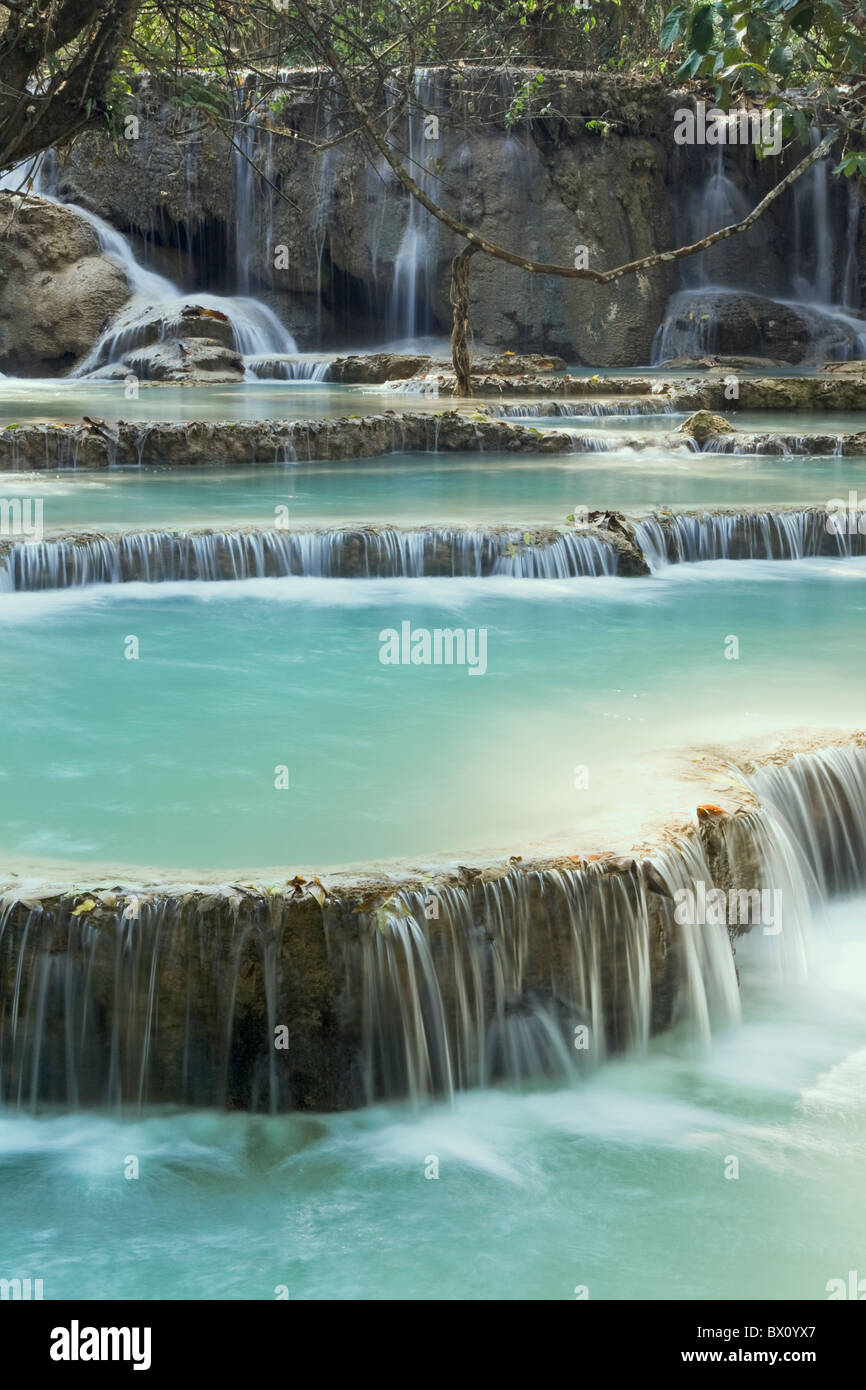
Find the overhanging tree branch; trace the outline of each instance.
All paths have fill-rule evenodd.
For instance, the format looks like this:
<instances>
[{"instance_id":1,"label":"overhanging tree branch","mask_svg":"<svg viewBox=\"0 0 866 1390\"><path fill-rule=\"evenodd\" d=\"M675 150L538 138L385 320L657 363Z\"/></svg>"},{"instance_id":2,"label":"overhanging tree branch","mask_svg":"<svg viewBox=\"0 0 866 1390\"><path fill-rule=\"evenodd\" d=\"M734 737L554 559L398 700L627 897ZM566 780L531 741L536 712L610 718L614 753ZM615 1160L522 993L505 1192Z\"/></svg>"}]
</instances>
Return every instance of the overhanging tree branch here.
<instances>
[{"instance_id":1,"label":"overhanging tree branch","mask_svg":"<svg viewBox=\"0 0 866 1390\"><path fill-rule=\"evenodd\" d=\"M319 27L306 0L296 0L296 7L330 69L339 79L347 100L365 131L407 192L437 220L467 242L471 248L530 273L606 285L632 274L693 256L724 240L747 231L758 220L783 192L828 153L836 137L836 131L829 134L781 180L766 195L745 217L713 232L693 243L670 250L652 253L621 265L604 270L534 261L491 241L446 211L416 182L382 134L367 105L362 101L350 74L324 29ZM469 256L456 256L452 262L451 302L454 310L451 343L458 394L471 394L467 350Z\"/></svg>"}]
</instances>

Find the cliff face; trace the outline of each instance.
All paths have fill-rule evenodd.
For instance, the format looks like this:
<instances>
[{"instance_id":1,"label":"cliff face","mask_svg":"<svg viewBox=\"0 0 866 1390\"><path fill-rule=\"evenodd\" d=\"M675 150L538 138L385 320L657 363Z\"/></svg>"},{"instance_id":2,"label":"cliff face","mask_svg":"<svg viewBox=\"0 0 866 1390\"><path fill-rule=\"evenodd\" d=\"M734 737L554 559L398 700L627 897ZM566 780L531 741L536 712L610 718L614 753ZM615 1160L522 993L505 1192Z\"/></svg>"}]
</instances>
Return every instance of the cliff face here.
<instances>
[{"instance_id":1,"label":"cliff face","mask_svg":"<svg viewBox=\"0 0 866 1390\"><path fill-rule=\"evenodd\" d=\"M144 256L193 290L204 286L263 296L305 347L440 333L450 325L449 262L459 244L454 236L411 201L383 160L369 161L356 138L338 142L316 157L311 142L333 139L343 127L333 92L315 73L290 73L278 101L250 85L237 95L239 121L255 108L256 127L237 124L235 139L253 159L254 170L216 129L193 122L146 82L139 86L140 119L136 138L114 144L96 133L80 139L56 170L55 193L89 207L134 237ZM587 247L590 265L610 266L677 243L692 222L717 151L674 144L675 110L691 99L641 78L548 72L532 99L533 119L508 123L505 115L529 73L468 70L460 74L430 69L416 76L414 105L395 125L409 170L453 213L508 248L542 261L573 264L577 246ZM472 266L473 327L477 339L495 346L555 352L590 365L627 365L650 361L652 341L670 295L679 286L678 269L665 266L602 289L533 275L480 256ZM784 289L787 224L792 220L781 204L731 251L715 253L717 266L743 286ZM750 147L728 152L726 185L737 185L749 207L778 178L780 160L757 161Z\"/></svg>"}]
</instances>

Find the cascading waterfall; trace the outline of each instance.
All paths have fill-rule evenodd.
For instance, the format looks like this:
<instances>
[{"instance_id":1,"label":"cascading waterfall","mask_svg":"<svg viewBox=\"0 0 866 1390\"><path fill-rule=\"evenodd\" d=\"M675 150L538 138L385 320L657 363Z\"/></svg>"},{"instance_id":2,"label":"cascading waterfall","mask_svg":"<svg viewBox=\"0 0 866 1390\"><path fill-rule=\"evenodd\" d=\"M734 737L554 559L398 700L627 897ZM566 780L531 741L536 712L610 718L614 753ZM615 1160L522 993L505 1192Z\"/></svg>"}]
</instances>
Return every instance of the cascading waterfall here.
<instances>
[{"instance_id":1,"label":"cascading waterfall","mask_svg":"<svg viewBox=\"0 0 866 1390\"><path fill-rule=\"evenodd\" d=\"M83 208L65 204L93 226L102 250L118 259L128 279L133 296L131 302L108 327L86 358L75 369L74 376L85 376L102 366L118 361L126 353L155 339L164 341L175 329L180 336L183 309L198 307L225 316L231 325L234 347L241 356L271 357L297 354L297 344L273 312L263 302L250 298L221 296L200 292L187 296L169 280L140 266L127 239L94 214Z\"/></svg>"},{"instance_id":2,"label":"cascading waterfall","mask_svg":"<svg viewBox=\"0 0 866 1390\"><path fill-rule=\"evenodd\" d=\"M843 557L866 553L866 537L857 534L849 535L828 530L826 513L817 509L790 512L688 513L650 517L633 524L634 539L654 571L670 564L739 559L762 560L794 560L823 555Z\"/></svg>"},{"instance_id":3,"label":"cascading waterfall","mask_svg":"<svg viewBox=\"0 0 866 1390\"><path fill-rule=\"evenodd\" d=\"M98 535L84 533L51 540L17 542L0 549L0 592L38 591L99 584L135 582L222 581L291 577L343 578L510 577L525 579L566 579L647 572L632 564L624 566L622 545L590 530L532 533L516 530L435 527L412 529L362 527L314 531L253 530L185 532L154 531ZM866 554L866 535L830 532L824 511L808 510L787 512L687 513L621 520L622 533L644 557L651 573L670 565L718 560L795 560L819 556L843 558Z\"/></svg>"},{"instance_id":4,"label":"cascading waterfall","mask_svg":"<svg viewBox=\"0 0 866 1390\"><path fill-rule=\"evenodd\" d=\"M480 577L507 575L519 578L570 578L617 573L617 547L596 536L566 533L538 544L527 544L523 533L437 528L408 531L384 528L375 530L345 529L323 532L283 531L182 533L158 532L97 536L15 544L0 559L0 592L33 591L108 583L238 580L295 576L330 578L418 578L435 576Z\"/></svg>"},{"instance_id":5,"label":"cascading waterfall","mask_svg":"<svg viewBox=\"0 0 866 1390\"><path fill-rule=\"evenodd\" d=\"M72 375L81 377L120 360L126 353L154 341L162 341L180 328L183 310L197 306L225 317L230 324L235 350L242 356L274 357L297 354L296 341L269 307L255 298L223 296L202 292L187 295L169 279L140 265L127 238L96 214L81 206L63 202L47 190L51 175L51 160L46 167L29 165L6 176L7 187L18 187L23 179L32 176L36 195L67 209L88 222L95 232L100 249L118 262L127 278L132 296L131 301L109 325L84 360L77 365Z\"/></svg>"},{"instance_id":6,"label":"cascading waterfall","mask_svg":"<svg viewBox=\"0 0 866 1390\"><path fill-rule=\"evenodd\" d=\"M538 403L516 404L485 403L485 411L492 416L504 418L611 417L669 414L676 408L670 400L657 400L645 398L640 400L600 401L590 399L574 402L561 401L552 399Z\"/></svg>"},{"instance_id":7,"label":"cascading waterfall","mask_svg":"<svg viewBox=\"0 0 866 1390\"><path fill-rule=\"evenodd\" d=\"M249 888L156 896L117 890L27 903L8 897L0 907L0 985L7 1004L0 1017L0 1083L3 1103L14 1105L170 1102L266 1109L332 1107L408 1096L418 1100L494 1083L571 1081L614 1051L644 1051L652 1034L674 1025L700 1042L739 1021L739 998L728 924L678 922L677 896L701 883L733 894L773 887L784 899L782 930L766 935L751 922L754 947L797 976L808 968L811 913L828 895L862 889L866 875L866 752L853 746L800 757L747 778L762 808L715 820L647 861L615 861L576 868L514 869L498 876L470 873L462 884L384 889L372 903L313 884L313 894L268 894ZM291 1030L291 1049L278 1061L272 1043L275 1021Z\"/></svg>"}]
</instances>

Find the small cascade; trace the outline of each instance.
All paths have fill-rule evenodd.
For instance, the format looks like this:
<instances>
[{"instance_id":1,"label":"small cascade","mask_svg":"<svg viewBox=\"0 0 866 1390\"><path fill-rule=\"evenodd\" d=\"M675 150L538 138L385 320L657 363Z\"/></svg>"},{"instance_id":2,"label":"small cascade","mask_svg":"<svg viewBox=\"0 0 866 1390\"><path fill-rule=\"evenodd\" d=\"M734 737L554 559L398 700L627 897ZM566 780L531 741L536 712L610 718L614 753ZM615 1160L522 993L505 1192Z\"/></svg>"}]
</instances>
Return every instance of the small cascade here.
<instances>
[{"instance_id":1,"label":"small cascade","mask_svg":"<svg viewBox=\"0 0 866 1390\"><path fill-rule=\"evenodd\" d=\"M694 440L690 441L693 450L712 454L796 456L809 455L825 457L842 457L846 438L844 434L828 435L819 434L803 435L785 434L774 432L761 435L739 434L738 433L709 436L700 445Z\"/></svg>"},{"instance_id":2,"label":"small cascade","mask_svg":"<svg viewBox=\"0 0 866 1390\"><path fill-rule=\"evenodd\" d=\"M614 544L595 535L567 532L541 545L528 543L520 536L510 538L506 543L505 551L498 556L492 570L492 574L528 578L561 579L617 574L619 552Z\"/></svg>"},{"instance_id":3,"label":"small cascade","mask_svg":"<svg viewBox=\"0 0 866 1390\"><path fill-rule=\"evenodd\" d=\"M332 358L315 355L306 355L298 357L248 356L245 360L247 377L267 381L297 381L320 382L327 379Z\"/></svg>"},{"instance_id":4,"label":"small cascade","mask_svg":"<svg viewBox=\"0 0 866 1390\"><path fill-rule=\"evenodd\" d=\"M798 850L813 885L813 894L824 898L862 891L866 884L866 749L857 745L830 748L810 755L798 755L784 765L770 764L757 770L747 780L761 802L785 829Z\"/></svg>"},{"instance_id":5,"label":"small cascade","mask_svg":"<svg viewBox=\"0 0 866 1390\"><path fill-rule=\"evenodd\" d=\"M569 432L567 436L571 452L578 454L605 452L614 452L631 449L633 442L630 438L618 436L612 432L608 434L584 435Z\"/></svg>"},{"instance_id":6,"label":"small cascade","mask_svg":"<svg viewBox=\"0 0 866 1390\"><path fill-rule=\"evenodd\" d=\"M637 400L599 401L594 399L567 401L552 399L538 403L516 404L485 404L485 411L490 415L505 418L610 417L670 414L674 409L673 403L666 399L641 398Z\"/></svg>"},{"instance_id":7,"label":"small cascade","mask_svg":"<svg viewBox=\"0 0 866 1390\"><path fill-rule=\"evenodd\" d=\"M382 528L318 532L254 531L186 533L180 532L152 532L16 543L0 554L0 592L33 591L125 582L229 581L285 577L356 578L488 577L502 574L518 578L576 578L616 573L618 552L614 545L591 534L546 535L528 543L522 533L440 528L405 530Z\"/></svg>"},{"instance_id":8,"label":"small cascade","mask_svg":"<svg viewBox=\"0 0 866 1390\"><path fill-rule=\"evenodd\" d=\"M719 560L797 560L812 556L846 556L866 553L866 538L857 534L849 536L828 530L826 513L819 510L683 514L655 516L633 523L635 541L654 571L671 564Z\"/></svg>"},{"instance_id":9,"label":"small cascade","mask_svg":"<svg viewBox=\"0 0 866 1390\"><path fill-rule=\"evenodd\" d=\"M866 878L866 750L850 745L761 768L744 779L761 804L732 816L707 810L693 832L646 860L603 860L580 867L463 871L461 879L328 890L314 880L309 891L266 893L249 886L158 895L115 889L21 901L10 895L0 905L0 1102L13 1106L170 1103L268 1110L332 1108L409 1097L417 1101L491 1084L573 1083L616 1051L643 1052L653 1035L672 1026L699 1045L739 1020L739 997L731 937L748 933L747 960L763 959L793 981L808 969L810 936L821 929L818 909L829 896L863 889ZM727 904L725 916L680 909L713 889ZM273 1028L282 1021L290 1029L290 1048L276 1054ZM781 904L780 914L754 915L765 896Z\"/></svg>"}]
</instances>

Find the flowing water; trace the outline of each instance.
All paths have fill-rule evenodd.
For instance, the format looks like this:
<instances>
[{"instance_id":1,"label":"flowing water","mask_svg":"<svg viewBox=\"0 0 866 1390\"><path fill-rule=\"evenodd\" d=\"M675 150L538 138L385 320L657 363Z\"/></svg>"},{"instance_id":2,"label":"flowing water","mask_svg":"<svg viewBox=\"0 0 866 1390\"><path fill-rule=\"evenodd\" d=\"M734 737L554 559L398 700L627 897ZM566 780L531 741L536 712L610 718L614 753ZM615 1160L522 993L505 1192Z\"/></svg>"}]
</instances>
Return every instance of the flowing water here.
<instances>
[{"instance_id":1,"label":"flowing water","mask_svg":"<svg viewBox=\"0 0 866 1390\"><path fill-rule=\"evenodd\" d=\"M756 294L794 312L804 326L805 342L793 345L793 360L814 363L832 359L862 359L866 353L866 321L860 311L861 295L857 270L860 207L857 190L848 182L846 216L839 216L832 208L831 158L824 157L796 182L792 196L792 247L783 270L786 287L772 286L773 272L764 262L760 227L752 244L754 256L732 266L727 258L739 251L736 239L679 264L681 289L671 297L653 344L652 361L656 364L679 358L699 358L719 351L719 309L726 309L726 297L736 313L740 300ZM678 244L692 243L714 230L741 220L754 206L755 194L744 192L737 180L736 162L744 157L740 148L730 150L718 145L703 179L697 178L692 165L686 196L675 203ZM761 353L771 358L788 355L777 346ZM813 148L821 138L816 128L810 134ZM681 151L687 159L695 152Z\"/></svg>"},{"instance_id":2,"label":"flowing water","mask_svg":"<svg viewBox=\"0 0 866 1390\"><path fill-rule=\"evenodd\" d=\"M865 898L851 896L823 909L808 982L777 979L763 967L765 937L739 943L744 1021L717 1032L710 1050L675 1032L656 1039L646 1054L616 1059L574 1083L480 1090L420 1108L381 1105L337 1116L269 1116L152 1109L126 1121L109 1112L0 1116L4 1269L44 1281L44 1297L155 1298L290 1299L572 1299L582 1285L593 1299L824 1299L828 1282L862 1266L866 1213L858 1198L866 1123L866 944L863 933ZM139 1158L140 1180L123 1179L131 1154Z\"/></svg>"},{"instance_id":3,"label":"flowing water","mask_svg":"<svg viewBox=\"0 0 866 1390\"><path fill-rule=\"evenodd\" d=\"M1 476L3 500L41 501L47 541L17 545L0 573L0 678L10 716L0 746L0 979L0 1276L42 1279L45 1298L565 1298L816 1298L862 1263L866 1212L857 1197L866 1124L866 778L863 751L840 747L746 774L706 754L720 745L765 749L777 734L862 724L864 558L820 558L822 519L803 510L866 488L866 459L679 454L652 442L682 419L653 399L498 400L490 413L572 432L576 452L565 457L425 456L222 470L145 469ZM272 137L258 120L268 92L251 81L238 94L233 297L190 294L138 263L126 238L83 208L103 250L124 268L133 298L68 382L2 382L0 421L298 418L451 407L416 390L329 387L322 353L299 358L289 329L249 292L270 278L274 196L244 156L272 175ZM643 868L595 863L474 878L465 866L509 853L585 855L632 845L653 826L693 825L695 801L711 788L752 792L757 806L719 832L732 867L783 894L784 927L731 941L722 923L674 929L670 895L713 878L718 862L700 835L668 841ZM841 222L824 160L796 190L788 303L809 325L808 359L864 351L858 277L859 203L851 186ZM187 303L227 314L248 378L241 386L142 389L82 377L169 333ZM432 870L463 865L429 919L427 890L405 887L360 907L219 884L238 870L282 883L297 870L361 864L365 874L408 857ZM437 234L411 201L394 262L387 331L410 341L431 329ZM691 309L700 297L738 292L711 256L690 263L656 340L655 357L714 351L718 325ZM561 525L580 507L629 510L652 575L614 578L611 548L568 530L545 552L524 543L524 526ZM382 664L383 632L470 629L468 665ZM682 210L694 236L744 212L749 203L720 151ZM424 120L442 105L437 75L419 70L406 120L407 159L431 193ZM857 414L730 414L740 429L838 435L861 425ZM319 331L336 157L323 160L313 194ZM118 889L79 910L80 894L45 896L46 875L74 887L123 876L156 879L158 890ZM284 1015L293 1027L291 1071L281 1073L269 1040ZM670 510L776 506L799 514L676 516ZM208 881L204 899L166 880ZM339 579L347 554L356 573L402 577ZM101 533L80 544L50 538L82 530ZM592 1039L591 1057L577 1051L579 1027ZM273 529L287 507L292 532Z\"/></svg>"}]
</instances>

